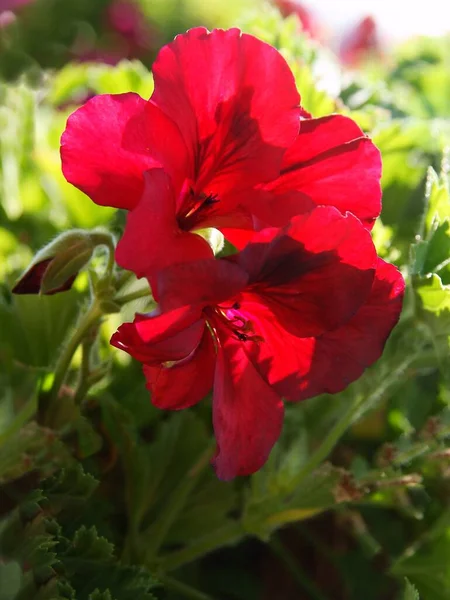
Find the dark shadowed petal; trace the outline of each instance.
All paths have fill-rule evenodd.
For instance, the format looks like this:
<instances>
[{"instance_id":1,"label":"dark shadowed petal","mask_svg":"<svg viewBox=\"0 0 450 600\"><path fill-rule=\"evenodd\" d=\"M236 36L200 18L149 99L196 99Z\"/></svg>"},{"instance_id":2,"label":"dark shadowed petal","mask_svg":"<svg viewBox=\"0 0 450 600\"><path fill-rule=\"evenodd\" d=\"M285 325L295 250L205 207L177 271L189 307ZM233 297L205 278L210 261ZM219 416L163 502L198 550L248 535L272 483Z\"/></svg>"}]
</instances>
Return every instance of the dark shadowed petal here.
<instances>
[{"instance_id":1,"label":"dark shadowed petal","mask_svg":"<svg viewBox=\"0 0 450 600\"><path fill-rule=\"evenodd\" d=\"M187 408L201 401L212 389L216 356L213 340L210 331L205 327L200 343L193 353L183 360L178 362L171 366L159 365L144 365L143 369L147 383L147 387L151 392L152 403L158 408L170 410L177 410Z\"/></svg>"},{"instance_id":2,"label":"dark shadowed petal","mask_svg":"<svg viewBox=\"0 0 450 600\"><path fill-rule=\"evenodd\" d=\"M143 172L151 168L163 166L171 176L179 178L186 165L187 157L185 146L177 128L163 112L133 92L115 95L100 95L92 98L70 116L61 139L61 153L63 173L68 181L84 192L97 204L128 209L134 207L142 195L144 187Z\"/></svg>"},{"instance_id":3,"label":"dark shadowed petal","mask_svg":"<svg viewBox=\"0 0 450 600\"><path fill-rule=\"evenodd\" d=\"M213 258L213 253L208 243L201 237L193 233L182 231L178 226L175 213L175 200L174 191L169 176L161 169L154 169L145 173L145 188L143 196L135 208L129 212L124 233L116 248L116 259L118 264L124 268L132 271L139 277L153 277L158 270L172 264L204 258Z\"/></svg>"},{"instance_id":4,"label":"dark shadowed petal","mask_svg":"<svg viewBox=\"0 0 450 600\"><path fill-rule=\"evenodd\" d=\"M379 259L372 291L366 303L347 324L314 340L305 340L304 347L306 352L311 354L311 366L301 385L301 394L297 394L293 389L289 395L289 399L302 400L324 392L331 393L338 393L361 376L366 369L380 358L387 340L400 315L404 291L404 280L396 267Z\"/></svg>"},{"instance_id":5,"label":"dark shadowed petal","mask_svg":"<svg viewBox=\"0 0 450 600\"><path fill-rule=\"evenodd\" d=\"M293 76L284 58L271 46L236 29L208 31L200 27L178 36L161 50L153 66L155 89L152 99L178 126L191 153L191 160L196 166L196 192L215 193L219 195L222 211L235 201L233 194L254 184L270 180L278 174L283 151L295 140L299 125L299 97Z\"/></svg>"},{"instance_id":6,"label":"dark shadowed petal","mask_svg":"<svg viewBox=\"0 0 450 600\"><path fill-rule=\"evenodd\" d=\"M228 481L238 475L249 475L262 467L267 460L271 450L281 433L284 411L283 403L275 392L264 380L245 354L242 343L230 337L223 337L218 351L214 383L213 410L213 424L217 442L217 453L213 461L218 478Z\"/></svg>"},{"instance_id":7,"label":"dark shadowed petal","mask_svg":"<svg viewBox=\"0 0 450 600\"><path fill-rule=\"evenodd\" d=\"M285 329L300 337L315 336L339 326L351 318L365 301L371 290L377 259L375 249L370 235L357 218L350 214L343 216L334 207L319 207L307 214L293 218L289 226L282 229L266 229L258 232L241 253L232 257L249 275L249 284L245 292L246 301L255 301L264 304Z\"/></svg>"},{"instance_id":8,"label":"dark shadowed petal","mask_svg":"<svg viewBox=\"0 0 450 600\"><path fill-rule=\"evenodd\" d=\"M309 198L315 205L333 205L343 213L350 211L356 216L370 229L381 211L381 160L379 151L372 142L350 118L339 115L332 115L324 118L302 120L299 135L296 141L288 150L284 156L281 175L266 187L274 193L274 197L267 203L261 205L261 219L266 220L272 215L271 225L281 226L291 217L309 209L304 197ZM301 192L296 199L292 195L293 191ZM254 208L258 216L258 206Z\"/></svg>"},{"instance_id":9,"label":"dark shadowed petal","mask_svg":"<svg viewBox=\"0 0 450 600\"><path fill-rule=\"evenodd\" d=\"M237 265L227 261L209 259L196 261L170 266L159 272L157 279L157 286L160 304L164 310L171 310L182 305L193 305L197 306L216 305L231 299L243 289L247 283L248 279L247 273Z\"/></svg>"},{"instance_id":10,"label":"dark shadowed petal","mask_svg":"<svg viewBox=\"0 0 450 600\"><path fill-rule=\"evenodd\" d=\"M200 310L190 307L183 307L176 310L158 315L137 315L133 323L125 323L121 325L111 339L110 343L114 346L125 351L138 360L146 364L151 364L184 359L197 347L202 336L204 328L204 322L201 318Z\"/></svg>"},{"instance_id":11,"label":"dark shadowed petal","mask_svg":"<svg viewBox=\"0 0 450 600\"><path fill-rule=\"evenodd\" d=\"M332 332L328 332L317 338L299 338L286 331L263 305L242 303L241 312L251 314L255 333L264 341L257 342L247 341L244 345L246 353L267 381L281 397L293 401L298 401L324 393L335 393L341 391L351 383L360 377L366 368L375 362L381 355L386 341L391 331L397 322L401 311L404 288L403 278L396 268L379 259L375 278L371 293L365 304L348 323Z\"/></svg>"}]
</instances>

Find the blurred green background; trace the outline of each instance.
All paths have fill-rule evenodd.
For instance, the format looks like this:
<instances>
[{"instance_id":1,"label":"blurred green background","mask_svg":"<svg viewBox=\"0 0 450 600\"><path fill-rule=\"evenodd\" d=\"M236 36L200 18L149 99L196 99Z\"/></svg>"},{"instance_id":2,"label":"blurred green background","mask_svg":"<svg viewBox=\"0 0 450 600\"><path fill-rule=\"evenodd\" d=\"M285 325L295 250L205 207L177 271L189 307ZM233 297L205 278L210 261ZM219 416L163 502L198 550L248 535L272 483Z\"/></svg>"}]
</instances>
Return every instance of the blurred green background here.
<instances>
[{"instance_id":1,"label":"blurred green background","mask_svg":"<svg viewBox=\"0 0 450 600\"><path fill-rule=\"evenodd\" d=\"M287 1L271 4L256 0L116 0L0 0L0 514L0 600L135 600L140 599L263 600L450 600L450 389L449 385L450 287L450 203L448 185L450 130L450 37L415 37L389 47L377 33L378 23L361 23L347 33L344 53L301 13ZM57 402L50 406L45 397L61 352L73 335L78 317L86 312L92 283L100 278L105 262L101 251L69 292L54 296L13 296L10 290L35 253L52 238L67 229L104 227L118 236L125 220L122 212L94 205L86 196L65 182L60 167L59 142L68 114L93 94L135 91L147 99L153 90L151 64L160 46L195 24L216 27L238 26L280 48L295 74L304 107L316 117L337 111L350 116L374 139L383 156L383 212L373 234L380 256L399 265L409 284L403 314L381 360L343 393L288 406L284 432L267 465L256 475L230 483L217 482L205 459L211 448L210 400L182 414L165 414L151 406L139 366L107 344L114 327L149 306L146 298L108 309L89 349L96 365L87 385L83 379L85 348L79 348ZM114 291L119 299L143 289L143 284L117 271Z\"/></svg>"}]
</instances>

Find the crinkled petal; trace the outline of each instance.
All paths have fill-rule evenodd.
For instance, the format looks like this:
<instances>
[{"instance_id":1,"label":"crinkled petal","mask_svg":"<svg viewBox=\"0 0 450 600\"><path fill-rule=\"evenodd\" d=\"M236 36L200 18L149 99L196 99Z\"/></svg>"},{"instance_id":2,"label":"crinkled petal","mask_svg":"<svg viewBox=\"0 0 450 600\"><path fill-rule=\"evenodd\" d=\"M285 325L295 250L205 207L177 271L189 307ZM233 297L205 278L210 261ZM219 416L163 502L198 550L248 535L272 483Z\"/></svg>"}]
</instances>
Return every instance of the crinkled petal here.
<instances>
[{"instance_id":1,"label":"crinkled petal","mask_svg":"<svg viewBox=\"0 0 450 600\"><path fill-rule=\"evenodd\" d=\"M240 265L249 275L249 284L245 292L246 301L256 301L264 304L285 329L300 337L316 336L340 326L353 316L365 301L370 293L377 261L376 252L370 236L357 218L350 214L343 216L334 207L318 207L310 213L293 218L289 226L282 229L266 229L257 233L243 251L230 259Z\"/></svg>"},{"instance_id":2,"label":"crinkled petal","mask_svg":"<svg viewBox=\"0 0 450 600\"><path fill-rule=\"evenodd\" d=\"M195 405L205 397L212 390L216 357L213 340L210 331L205 326L202 338L198 346L191 355L171 366L159 365L144 365L143 369L147 383L147 387L151 392L152 403L159 408L169 410L179 410Z\"/></svg>"},{"instance_id":3,"label":"crinkled petal","mask_svg":"<svg viewBox=\"0 0 450 600\"><path fill-rule=\"evenodd\" d=\"M286 62L279 52L269 45L248 34L243 34L237 29L207 31L201 26L176 37L174 41L162 48L153 66L155 89L151 100L161 108L177 125L191 154L191 162L195 167L196 193L219 194L221 212L228 211L238 191L269 180L278 174L282 156L286 148L294 142L299 128L299 97L293 76Z\"/></svg>"},{"instance_id":4,"label":"crinkled petal","mask_svg":"<svg viewBox=\"0 0 450 600\"><path fill-rule=\"evenodd\" d=\"M178 183L186 166L188 158L186 149L179 130L161 110L134 93L125 93L116 95L99 95L92 98L70 116L61 139L61 156L63 173L67 180L85 193L97 204L119 208L130 209L134 207L142 195L144 187L144 172L149 169L162 166Z\"/></svg>"},{"instance_id":5,"label":"crinkled petal","mask_svg":"<svg viewBox=\"0 0 450 600\"><path fill-rule=\"evenodd\" d=\"M300 395L293 393L289 396L295 400L302 400L323 393L338 393L362 375L366 368L379 359L382 354L385 344L401 313L404 291L404 279L396 267L379 259L376 275L371 293L366 303L348 323L332 332L328 332L315 340L305 340L305 346L311 346L306 351L311 354L311 368L302 382Z\"/></svg>"},{"instance_id":6,"label":"crinkled petal","mask_svg":"<svg viewBox=\"0 0 450 600\"><path fill-rule=\"evenodd\" d=\"M111 339L110 343L114 346L125 351L136 359L145 364L156 364L167 361L182 360L192 353L198 345L203 334L204 324L200 310L192 307L183 307L176 310L154 316L148 315L137 315L133 323L125 323L121 325Z\"/></svg>"},{"instance_id":7,"label":"crinkled petal","mask_svg":"<svg viewBox=\"0 0 450 600\"><path fill-rule=\"evenodd\" d=\"M214 382L213 411L213 424L217 442L217 452L213 462L218 477L223 480L229 480L239 475L249 475L261 468L267 460L271 450L281 432L284 413L283 404L279 397L263 379L255 367L249 360L240 342L230 337L222 339L218 352Z\"/></svg>"},{"instance_id":8,"label":"crinkled petal","mask_svg":"<svg viewBox=\"0 0 450 600\"><path fill-rule=\"evenodd\" d=\"M307 199L317 205L330 205L339 209L341 213L352 212L370 229L381 211L381 161L380 152L373 143L350 118L338 114L316 119L301 120L300 132L296 141L288 150L284 156L281 175L266 187L275 194L269 201L255 207L256 215L261 211L260 218L275 226L281 226L293 216L309 210ZM299 193L297 197L291 194L295 191Z\"/></svg>"},{"instance_id":9,"label":"crinkled petal","mask_svg":"<svg viewBox=\"0 0 450 600\"><path fill-rule=\"evenodd\" d=\"M153 278L158 271L168 265L205 258L213 257L213 253L207 241L196 234L181 230L178 226L175 211L175 199L173 187L169 176L161 169L154 169L145 173L145 188L142 198L134 209L129 212L124 233L116 248L116 262L124 268L132 271L139 277Z\"/></svg>"}]
</instances>

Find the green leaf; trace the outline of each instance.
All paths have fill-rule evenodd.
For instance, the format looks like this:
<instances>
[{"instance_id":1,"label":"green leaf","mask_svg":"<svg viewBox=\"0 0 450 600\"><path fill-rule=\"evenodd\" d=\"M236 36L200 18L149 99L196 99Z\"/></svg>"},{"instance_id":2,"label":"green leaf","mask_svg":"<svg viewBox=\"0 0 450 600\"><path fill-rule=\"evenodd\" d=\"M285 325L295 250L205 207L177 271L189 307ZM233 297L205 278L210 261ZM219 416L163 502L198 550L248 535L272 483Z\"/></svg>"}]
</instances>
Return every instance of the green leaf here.
<instances>
[{"instance_id":1,"label":"green leaf","mask_svg":"<svg viewBox=\"0 0 450 600\"><path fill-rule=\"evenodd\" d=\"M435 224L439 224L446 220L450 220L450 196L447 176L443 173L440 177L432 168L429 168L427 177L426 198L427 201L425 219L425 231L427 235L432 231Z\"/></svg>"},{"instance_id":2,"label":"green leaf","mask_svg":"<svg viewBox=\"0 0 450 600\"><path fill-rule=\"evenodd\" d=\"M19 564L16 562L7 562L0 564L0 600L10 600L14 598L20 588L22 580L22 571Z\"/></svg>"},{"instance_id":3,"label":"green leaf","mask_svg":"<svg viewBox=\"0 0 450 600\"><path fill-rule=\"evenodd\" d=\"M131 61L123 60L116 67L98 63L90 64L80 64L70 63L58 72L50 85L50 101L56 106L71 102L75 104L80 100L84 100L83 95L93 92L97 94L108 93L116 94L130 92L134 92L147 99L151 96L153 89L153 82L152 75L144 65L138 61Z\"/></svg>"},{"instance_id":4,"label":"green leaf","mask_svg":"<svg viewBox=\"0 0 450 600\"><path fill-rule=\"evenodd\" d=\"M71 510L78 505L87 501L97 488L99 482L91 475L84 471L80 463L74 462L73 464L60 470L54 475L43 482L42 490L56 511L63 509L67 510Z\"/></svg>"},{"instance_id":5,"label":"green leaf","mask_svg":"<svg viewBox=\"0 0 450 600\"><path fill-rule=\"evenodd\" d=\"M406 582L404 594L402 600L420 600L420 597L418 592L416 588L407 580L406 581Z\"/></svg>"},{"instance_id":6,"label":"green leaf","mask_svg":"<svg viewBox=\"0 0 450 600\"><path fill-rule=\"evenodd\" d=\"M50 296L41 296L31 295L15 296L10 304L0 301L0 327L2 334L0 341L0 347L5 347L5 351L12 353L15 359L27 365L35 367L49 367L56 357L69 329L75 321L79 306L80 294L74 289L61 294Z\"/></svg>"},{"instance_id":7,"label":"green leaf","mask_svg":"<svg viewBox=\"0 0 450 600\"><path fill-rule=\"evenodd\" d=\"M450 286L444 286L441 279L438 274L433 274L432 276L424 280L422 280L417 288L417 291L422 301L423 308L428 311L438 316L448 316L450 312Z\"/></svg>"},{"instance_id":8,"label":"green leaf","mask_svg":"<svg viewBox=\"0 0 450 600\"><path fill-rule=\"evenodd\" d=\"M244 528L266 540L272 531L288 523L300 521L310 518L341 501L339 494L339 486L344 474L342 470L336 468L326 462L298 484L294 474L290 480L281 479L277 483L277 478L269 475L263 487L261 480L265 475L260 471L257 475L259 480L254 486L246 502L244 516Z\"/></svg>"},{"instance_id":9,"label":"green leaf","mask_svg":"<svg viewBox=\"0 0 450 600\"><path fill-rule=\"evenodd\" d=\"M100 592L100 590L96 589L95 591L90 594L88 600L116 600L111 595L111 594L109 590L103 591L105 592Z\"/></svg>"},{"instance_id":10,"label":"green leaf","mask_svg":"<svg viewBox=\"0 0 450 600\"><path fill-rule=\"evenodd\" d=\"M99 536L95 526L88 528L82 525L76 532L64 556L64 563L69 572L87 573L98 569L114 560L114 546L106 538Z\"/></svg>"}]
</instances>

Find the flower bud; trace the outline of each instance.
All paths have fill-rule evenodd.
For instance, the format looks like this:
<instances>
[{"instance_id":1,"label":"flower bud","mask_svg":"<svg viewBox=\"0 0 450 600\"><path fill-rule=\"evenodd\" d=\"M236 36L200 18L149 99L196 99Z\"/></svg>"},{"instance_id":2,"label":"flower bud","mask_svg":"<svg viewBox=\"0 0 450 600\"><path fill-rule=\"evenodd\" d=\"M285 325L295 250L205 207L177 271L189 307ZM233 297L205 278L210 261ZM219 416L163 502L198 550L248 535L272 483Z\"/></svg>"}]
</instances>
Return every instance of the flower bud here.
<instances>
[{"instance_id":1,"label":"flower bud","mask_svg":"<svg viewBox=\"0 0 450 600\"><path fill-rule=\"evenodd\" d=\"M31 264L14 287L12 291L17 294L35 294L39 293L50 295L70 289L79 272L91 259L95 245L90 233L80 230L71 230L60 235L37 253Z\"/></svg>"}]
</instances>

